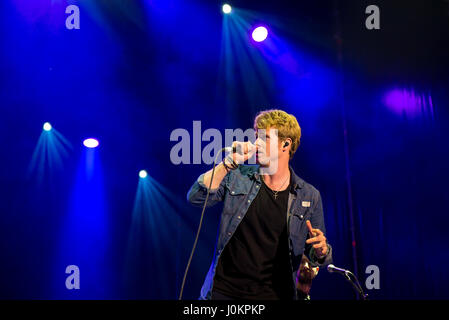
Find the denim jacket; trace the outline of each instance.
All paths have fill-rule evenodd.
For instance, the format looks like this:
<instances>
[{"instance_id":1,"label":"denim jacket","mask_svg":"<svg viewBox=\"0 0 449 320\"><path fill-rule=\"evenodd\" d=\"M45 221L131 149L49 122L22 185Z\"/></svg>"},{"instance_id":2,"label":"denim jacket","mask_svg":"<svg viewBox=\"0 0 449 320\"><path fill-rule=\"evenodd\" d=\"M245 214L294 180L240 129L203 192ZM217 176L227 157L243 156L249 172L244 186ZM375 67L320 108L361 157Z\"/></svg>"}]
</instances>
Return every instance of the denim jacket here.
<instances>
[{"instance_id":1,"label":"denim jacket","mask_svg":"<svg viewBox=\"0 0 449 320\"><path fill-rule=\"evenodd\" d=\"M258 165L241 165L235 170L231 170L223 179L219 187L210 191L207 207L213 206L219 202L224 201L224 206L221 216L218 238L212 263L201 290L200 299L205 300L211 299L211 294L217 264L221 254L245 215L252 202L256 198L261 186L261 179ZM296 289L296 276L299 268L303 253L307 255L313 266L323 266L332 263L332 249L330 245L327 255L319 261L315 255L312 245L304 243L309 236L306 220L310 220L313 228L319 228L325 235L325 229L321 196L318 190L297 176L290 166L292 177L292 188L289 195L286 215L289 238L289 250L293 285ZM204 174L202 174L188 191L187 198L190 203L196 206L203 206L207 193L207 188L204 183ZM292 293L292 299L299 299L295 289Z\"/></svg>"}]
</instances>

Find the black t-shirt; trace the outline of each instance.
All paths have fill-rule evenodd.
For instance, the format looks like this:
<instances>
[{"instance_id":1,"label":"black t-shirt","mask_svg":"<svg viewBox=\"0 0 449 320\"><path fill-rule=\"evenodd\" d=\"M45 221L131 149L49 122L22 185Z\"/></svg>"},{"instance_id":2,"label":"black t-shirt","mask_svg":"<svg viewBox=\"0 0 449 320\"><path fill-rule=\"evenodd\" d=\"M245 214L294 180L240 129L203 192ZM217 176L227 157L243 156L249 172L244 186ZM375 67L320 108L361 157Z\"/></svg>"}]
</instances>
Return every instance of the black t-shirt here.
<instances>
[{"instance_id":1,"label":"black t-shirt","mask_svg":"<svg viewBox=\"0 0 449 320\"><path fill-rule=\"evenodd\" d=\"M216 269L213 290L231 297L246 299L292 299L293 293L293 287L289 254L287 226L287 216L288 198L291 185L291 177L290 184L286 190L278 192L276 198L273 191L263 182L260 190L234 234L220 256Z\"/></svg>"}]
</instances>

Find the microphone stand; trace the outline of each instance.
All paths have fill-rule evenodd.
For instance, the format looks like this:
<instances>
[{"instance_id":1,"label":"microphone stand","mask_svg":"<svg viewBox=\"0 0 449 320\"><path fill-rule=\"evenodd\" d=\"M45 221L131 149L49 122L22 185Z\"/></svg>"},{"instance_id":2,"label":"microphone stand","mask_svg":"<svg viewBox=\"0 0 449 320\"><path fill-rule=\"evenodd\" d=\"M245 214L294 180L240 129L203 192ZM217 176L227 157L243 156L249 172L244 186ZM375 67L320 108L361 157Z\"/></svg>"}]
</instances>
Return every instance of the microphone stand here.
<instances>
[{"instance_id":1,"label":"microphone stand","mask_svg":"<svg viewBox=\"0 0 449 320\"><path fill-rule=\"evenodd\" d=\"M348 270L347 270L344 274L346 280L351 283L352 286L362 300L368 300L368 294L365 294L357 278L353 273ZM349 276L351 275L353 278L353 279Z\"/></svg>"}]
</instances>

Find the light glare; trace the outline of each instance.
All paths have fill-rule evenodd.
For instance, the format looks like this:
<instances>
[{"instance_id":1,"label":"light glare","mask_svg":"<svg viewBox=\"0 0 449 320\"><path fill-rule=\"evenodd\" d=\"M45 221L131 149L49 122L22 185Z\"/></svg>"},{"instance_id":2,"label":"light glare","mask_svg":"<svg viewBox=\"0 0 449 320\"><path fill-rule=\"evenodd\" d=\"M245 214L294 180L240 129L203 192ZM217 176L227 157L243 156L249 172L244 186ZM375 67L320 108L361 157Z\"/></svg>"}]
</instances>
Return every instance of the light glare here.
<instances>
[{"instance_id":1,"label":"light glare","mask_svg":"<svg viewBox=\"0 0 449 320\"><path fill-rule=\"evenodd\" d=\"M141 170L139 173L139 177L143 179L147 177L147 173L146 170Z\"/></svg>"},{"instance_id":2,"label":"light glare","mask_svg":"<svg viewBox=\"0 0 449 320\"><path fill-rule=\"evenodd\" d=\"M83 143L85 147L90 148L95 148L99 145L99 141L93 138L87 138L89 139L85 139Z\"/></svg>"},{"instance_id":3,"label":"light glare","mask_svg":"<svg viewBox=\"0 0 449 320\"><path fill-rule=\"evenodd\" d=\"M257 42L261 42L265 40L266 39L268 35L268 31L265 27L261 26L259 26L253 30L252 35L253 40Z\"/></svg>"},{"instance_id":4,"label":"light glare","mask_svg":"<svg viewBox=\"0 0 449 320\"><path fill-rule=\"evenodd\" d=\"M228 4L224 4L222 7L223 13L227 14L231 13L232 9L232 7Z\"/></svg>"},{"instance_id":5,"label":"light glare","mask_svg":"<svg viewBox=\"0 0 449 320\"><path fill-rule=\"evenodd\" d=\"M50 131L52 128L51 124L49 122L45 122L43 126L43 129L46 131Z\"/></svg>"}]
</instances>

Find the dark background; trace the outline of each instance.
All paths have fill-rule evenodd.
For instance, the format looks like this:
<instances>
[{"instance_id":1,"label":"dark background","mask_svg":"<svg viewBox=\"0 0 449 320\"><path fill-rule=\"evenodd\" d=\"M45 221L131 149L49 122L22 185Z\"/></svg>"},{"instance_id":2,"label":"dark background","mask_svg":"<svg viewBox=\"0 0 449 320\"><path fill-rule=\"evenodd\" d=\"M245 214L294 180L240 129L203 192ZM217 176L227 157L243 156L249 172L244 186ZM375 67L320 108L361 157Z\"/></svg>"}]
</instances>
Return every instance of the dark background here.
<instances>
[{"instance_id":1,"label":"dark background","mask_svg":"<svg viewBox=\"0 0 449 320\"><path fill-rule=\"evenodd\" d=\"M380 267L380 290L366 290L372 299L449 299L447 266L449 262L447 229L449 206L448 170L449 10L447 1L231 1L250 26L263 22L281 46L287 59L263 55L263 45L242 41L250 36L231 34L242 46L225 57L223 47L221 1L148 0L48 1L5 0L0 3L0 142L3 147L0 162L0 297L6 299L176 299L200 217L200 209L188 206L185 195L197 176L211 167L207 165L175 165L170 162L171 131L183 127L192 134L192 121L201 120L202 129L250 128L257 111L277 107L295 115L302 129L301 146L291 163L297 174L320 190L323 199L327 236L334 249L334 264L355 271L364 286L368 264ZM186 299L196 299L212 258L221 207L207 209L200 238L183 293ZM46 163L42 180L27 171L44 122L49 121L72 145L60 168ZM312 287L312 299L354 299L354 292L342 277L321 270ZM149 190L152 198L145 217L132 213L141 168L163 187ZM84 138L98 137L94 183L83 184ZM65 7L72 3L80 6L81 30L65 29ZM65 289L65 266L73 264L80 266L81 290ZM365 29L365 8L373 3L380 7L380 30Z\"/></svg>"}]
</instances>

